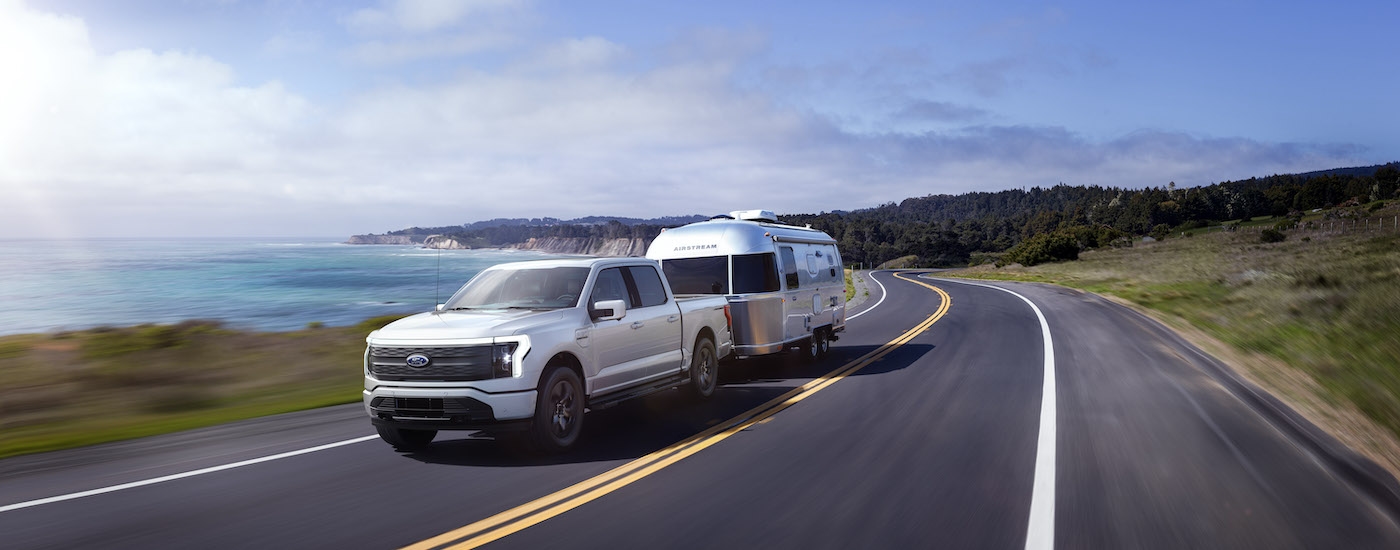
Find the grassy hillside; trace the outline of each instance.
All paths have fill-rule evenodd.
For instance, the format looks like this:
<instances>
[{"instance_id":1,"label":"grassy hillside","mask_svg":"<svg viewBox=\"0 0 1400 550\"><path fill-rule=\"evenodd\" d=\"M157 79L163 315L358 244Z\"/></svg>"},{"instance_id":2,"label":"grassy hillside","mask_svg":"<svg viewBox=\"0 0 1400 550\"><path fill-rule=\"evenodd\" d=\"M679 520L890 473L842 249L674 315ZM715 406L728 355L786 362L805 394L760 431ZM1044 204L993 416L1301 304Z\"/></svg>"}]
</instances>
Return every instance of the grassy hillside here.
<instances>
[{"instance_id":1,"label":"grassy hillside","mask_svg":"<svg viewBox=\"0 0 1400 550\"><path fill-rule=\"evenodd\" d=\"M1342 233L1317 230L1287 230L1283 242L1263 243L1260 232L1246 227L1233 232L1206 232L1128 248L1088 251L1078 261L998 269L988 265L959 272L961 276L1049 282L1091 291L1135 303L1185 332L1203 348L1223 359L1333 433L1397 472L1400 467L1400 348L1400 233L1391 226L1396 207L1373 213L1386 216L1386 229ZM1266 220L1253 220L1249 225L1264 225Z\"/></svg>"},{"instance_id":2,"label":"grassy hillside","mask_svg":"<svg viewBox=\"0 0 1400 550\"><path fill-rule=\"evenodd\" d=\"M0 457L58 449L171 432L258 416L358 401L362 387L362 362L365 335L396 317L373 318L353 327L310 327L299 331L276 333L234 331L211 322L96 329L55 334L0 336L0 371L5 375L0 388Z\"/></svg>"}]
</instances>

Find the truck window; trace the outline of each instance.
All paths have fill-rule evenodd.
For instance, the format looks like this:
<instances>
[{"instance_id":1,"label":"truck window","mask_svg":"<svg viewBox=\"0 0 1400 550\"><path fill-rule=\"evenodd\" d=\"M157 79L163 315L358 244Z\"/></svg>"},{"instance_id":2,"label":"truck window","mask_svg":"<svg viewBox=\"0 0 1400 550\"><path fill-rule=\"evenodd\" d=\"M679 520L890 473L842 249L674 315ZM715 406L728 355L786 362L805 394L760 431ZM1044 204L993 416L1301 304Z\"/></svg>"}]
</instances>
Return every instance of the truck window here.
<instances>
[{"instance_id":1,"label":"truck window","mask_svg":"<svg viewBox=\"0 0 1400 550\"><path fill-rule=\"evenodd\" d=\"M798 270L794 252L792 247L784 246L779 248L782 258L786 282L788 290L793 290L799 288Z\"/></svg>"},{"instance_id":2,"label":"truck window","mask_svg":"<svg viewBox=\"0 0 1400 550\"><path fill-rule=\"evenodd\" d=\"M662 268L674 294L729 294L728 275L728 259L725 255L695 258L673 259L662 261Z\"/></svg>"},{"instance_id":3,"label":"truck window","mask_svg":"<svg viewBox=\"0 0 1400 550\"><path fill-rule=\"evenodd\" d=\"M621 268L610 268L600 271L593 288L589 303L590 307L598 302L608 300L623 300L628 302L628 308L636 307L629 298Z\"/></svg>"},{"instance_id":4,"label":"truck window","mask_svg":"<svg viewBox=\"0 0 1400 550\"><path fill-rule=\"evenodd\" d=\"M665 304L667 300L666 290L656 270L649 266L633 266L626 268L635 284L637 292L636 296L640 301L640 305L633 307L650 307Z\"/></svg>"},{"instance_id":5,"label":"truck window","mask_svg":"<svg viewBox=\"0 0 1400 550\"><path fill-rule=\"evenodd\" d=\"M758 254L738 255L732 256L734 289L734 294L773 292L781 290L775 255L771 253L760 253Z\"/></svg>"}]
</instances>

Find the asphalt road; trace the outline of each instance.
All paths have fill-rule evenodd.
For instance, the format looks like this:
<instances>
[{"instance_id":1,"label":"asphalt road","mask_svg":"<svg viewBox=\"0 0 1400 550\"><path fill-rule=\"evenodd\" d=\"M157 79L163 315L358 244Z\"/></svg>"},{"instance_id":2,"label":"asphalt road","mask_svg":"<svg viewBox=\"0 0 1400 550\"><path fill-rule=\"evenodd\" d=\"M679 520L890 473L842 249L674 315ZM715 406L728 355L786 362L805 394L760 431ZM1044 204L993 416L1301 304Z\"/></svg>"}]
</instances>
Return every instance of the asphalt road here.
<instances>
[{"instance_id":1,"label":"asphalt road","mask_svg":"<svg viewBox=\"0 0 1400 550\"><path fill-rule=\"evenodd\" d=\"M1005 290L945 280L921 279L928 287L880 271L869 298L826 360L813 366L781 358L727 364L715 399L697 404L675 391L587 415L581 447L559 458L521 456L489 440L444 432L428 451L401 455L376 439L359 405L327 408L148 439L0 461L0 548L189 548L310 547L381 548L487 540L497 548L1029 548L1400 548L1400 527L1384 495L1338 463L1346 450L1310 435L1219 369L1219 365L1154 322L1092 295L1050 286L996 283ZM1054 353L1047 362L1043 334L1047 327Z\"/></svg>"}]
</instances>

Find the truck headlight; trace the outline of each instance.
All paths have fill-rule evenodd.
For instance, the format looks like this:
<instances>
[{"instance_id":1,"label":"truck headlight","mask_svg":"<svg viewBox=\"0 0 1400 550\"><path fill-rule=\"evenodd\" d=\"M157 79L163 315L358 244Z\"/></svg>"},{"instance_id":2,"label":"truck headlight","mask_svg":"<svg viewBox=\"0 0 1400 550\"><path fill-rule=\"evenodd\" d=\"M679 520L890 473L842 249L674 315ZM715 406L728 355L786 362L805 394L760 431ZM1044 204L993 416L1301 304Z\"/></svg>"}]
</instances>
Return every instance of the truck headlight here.
<instances>
[{"instance_id":1,"label":"truck headlight","mask_svg":"<svg viewBox=\"0 0 1400 550\"><path fill-rule=\"evenodd\" d=\"M493 345L492 360L493 377L499 378L510 377L514 375L515 367L514 354L518 347L518 343L499 343Z\"/></svg>"}]
</instances>

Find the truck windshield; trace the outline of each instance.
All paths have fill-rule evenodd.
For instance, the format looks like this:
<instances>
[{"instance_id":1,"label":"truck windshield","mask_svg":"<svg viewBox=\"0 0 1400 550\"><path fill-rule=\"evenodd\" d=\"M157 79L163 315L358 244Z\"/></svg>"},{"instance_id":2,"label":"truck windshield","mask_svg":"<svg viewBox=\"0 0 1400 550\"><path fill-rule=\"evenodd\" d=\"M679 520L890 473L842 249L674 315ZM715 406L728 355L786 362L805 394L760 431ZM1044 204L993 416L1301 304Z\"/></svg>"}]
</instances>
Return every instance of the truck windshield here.
<instances>
[{"instance_id":1,"label":"truck windshield","mask_svg":"<svg viewBox=\"0 0 1400 550\"><path fill-rule=\"evenodd\" d=\"M469 281L444 304L445 310L480 309L552 309L576 307L590 268L582 267L553 267L549 268L504 269L483 271Z\"/></svg>"}]
</instances>

